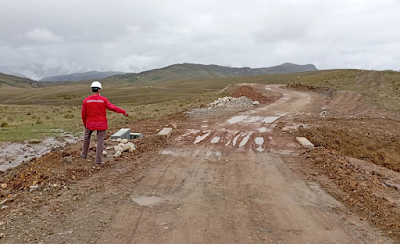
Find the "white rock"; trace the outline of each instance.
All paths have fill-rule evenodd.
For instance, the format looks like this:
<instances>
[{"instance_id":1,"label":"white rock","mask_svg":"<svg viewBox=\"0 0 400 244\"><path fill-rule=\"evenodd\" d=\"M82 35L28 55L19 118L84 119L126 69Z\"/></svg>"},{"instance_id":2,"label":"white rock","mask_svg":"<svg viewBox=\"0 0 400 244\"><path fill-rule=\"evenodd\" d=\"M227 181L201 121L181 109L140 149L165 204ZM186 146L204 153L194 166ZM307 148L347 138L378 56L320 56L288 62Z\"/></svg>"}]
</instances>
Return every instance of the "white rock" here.
<instances>
[{"instance_id":1,"label":"white rock","mask_svg":"<svg viewBox=\"0 0 400 244\"><path fill-rule=\"evenodd\" d=\"M123 140L120 138L119 138L115 141L120 142Z\"/></svg>"},{"instance_id":2,"label":"white rock","mask_svg":"<svg viewBox=\"0 0 400 244\"><path fill-rule=\"evenodd\" d=\"M122 152L123 150L123 148L119 146L115 146L114 149L116 152Z\"/></svg>"},{"instance_id":3,"label":"white rock","mask_svg":"<svg viewBox=\"0 0 400 244\"><path fill-rule=\"evenodd\" d=\"M123 143L119 143L118 146L123 148L125 144Z\"/></svg>"},{"instance_id":4,"label":"white rock","mask_svg":"<svg viewBox=\"0 0 400 244\"><path fill-rule=\"evenodd\" d=\"M131 153L136 150L136 148L132 148L132 146L129 150L130 154Z\"/></svg>"},{"instance_id":5,"label":"white rock","mask_svg":"<svg viewBox=\"0 0 400 244\"><path fill-rule=\"evenodd\" d=\"M126 145L130 145L128 146L136 148L136 146L131 142L130 142Z\"/></svg>"},{"instance_id":6,"label":"white rock","mask_svg":"<svg viewBox=\"0 0 400 244\"><path fill-rule=\"evenodd\" d=\"M123 150L123 152L129 151L130 147L131 149L130 145L126 145L128 144L124 145Z\"/></svg>"},{"instance_id":7,"label":"white rock","mask_svg":"<svg viewBox=\"0 0 400 244\"><path fill-rule=\"evenodd\" d=\"M124 139L120 141L122 142L120 143L124 143L124 144L128 143L128 139Z\"/></svg>"},{"instance_id":8,"label":"white rock","mask_svg":"<svg viewBox=\"0 0 400 244\"><path fill-rule=\"evenodd\" d=\"M103 150L102 154L105 155L107 155L107 151Z\"/></svg>"},{"instance_id":9,"label":"white rock","mask_svg":"<svg viewBox=\"0 0 400 244\"><path fill-rule=\"evenodd\" d=\"M117 151L114 155L115 159L117 157L120 157L122 153L121 151Z\"/></svg>"}]
</instances>

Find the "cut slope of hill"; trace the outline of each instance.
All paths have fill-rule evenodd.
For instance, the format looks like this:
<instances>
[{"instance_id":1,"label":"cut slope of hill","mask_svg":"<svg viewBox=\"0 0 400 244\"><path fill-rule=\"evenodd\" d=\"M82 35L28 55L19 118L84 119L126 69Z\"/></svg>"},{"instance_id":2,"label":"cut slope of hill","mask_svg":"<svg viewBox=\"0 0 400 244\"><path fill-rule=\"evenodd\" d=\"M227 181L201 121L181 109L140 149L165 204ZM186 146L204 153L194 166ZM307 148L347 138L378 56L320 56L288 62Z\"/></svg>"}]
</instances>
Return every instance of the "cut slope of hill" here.
<instances>
[{"instance_id":1,"label":"cut slope of hill","mask_svg":"<svg viewBox=\"0 0 400 244\"><path fill-rule=\"evenodd\" d=\"M98 71L88 71L90 72L78 73L64 75L52 76L42 78L40 81L77 81L86 80L97 79L101 79L115 75L120 74L124 74L124 72L110 71L106 71L102 72Z\"/></svg>"},{"instance_id":2,"label":"cut slope of hill","mask_svg":"<svg viewBox=\"0 0 400 244\"><path fill-rule=\"evenodd\" d=\"M24 88L33 87L38 87L40 86L36 81L26 78L19 77L17 76L0 73L0 87L5 85L15 87L26 87Z\"/></svg>"},{"instance_id":3,"label":"cut slope of hill","mask_svg":"<svg viewBox=\"0 0 400 244\"><path fill-rule=\"evenodd\" d=\"M336 70L338 71L327 72L320 74L307 76L291 77L290 84L301 84L318 87L328 87L337 90L355 91L361 94L364 100L371 104L379 106L379 107L396 111L400 111L400 72L392 71L377 71L355 70Z\"/></svg>"},{"instance_id":4,"label":"cut slope of hill","mask_svg":"<svg viewBox=\"0 0 400 244\"><path fill-rule=\"evenodd\" d=\"M275 74L282 74L311 71L315 71L319 70L312 64L302 65L287 63L281 65L265 68L257 68L253 69L249 67L236 68L214 65L206 65L185 63L183 64L176 64L164 68L141 72L142 73L133 73L115 76L118 79L125 79L130 82L152 82L152 83L164 81L177 80L184 80L202 78L231 77L236 77L256 75Z\"/></svg>"}]
</instances>

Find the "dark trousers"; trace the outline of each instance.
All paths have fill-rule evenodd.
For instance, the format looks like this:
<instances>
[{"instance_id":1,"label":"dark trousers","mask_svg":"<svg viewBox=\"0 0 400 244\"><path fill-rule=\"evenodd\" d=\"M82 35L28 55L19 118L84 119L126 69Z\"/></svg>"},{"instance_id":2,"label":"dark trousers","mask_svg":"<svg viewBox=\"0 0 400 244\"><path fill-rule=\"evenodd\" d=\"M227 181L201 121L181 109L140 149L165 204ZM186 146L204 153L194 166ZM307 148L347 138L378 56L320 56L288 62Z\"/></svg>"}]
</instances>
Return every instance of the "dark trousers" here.
<instances>
[{"instance_id":1,"label":"dark trousers","mask_svg":"<svg viewBox=\"0 0 400 244\"><path fill-rule=\"evenodd\" d=\"M97 143L96 154L95 163L99 164L101 161L102 153L104 149L104 139L106 134L106 130L102 130L104 131L97 131ZM88 153L88 151L90 144L90 139L93 132L94 131L87 129L85 126L85 133L84 137L83 148L81 154L83 156L86 158Z\"/></svg>"}]
</instances>

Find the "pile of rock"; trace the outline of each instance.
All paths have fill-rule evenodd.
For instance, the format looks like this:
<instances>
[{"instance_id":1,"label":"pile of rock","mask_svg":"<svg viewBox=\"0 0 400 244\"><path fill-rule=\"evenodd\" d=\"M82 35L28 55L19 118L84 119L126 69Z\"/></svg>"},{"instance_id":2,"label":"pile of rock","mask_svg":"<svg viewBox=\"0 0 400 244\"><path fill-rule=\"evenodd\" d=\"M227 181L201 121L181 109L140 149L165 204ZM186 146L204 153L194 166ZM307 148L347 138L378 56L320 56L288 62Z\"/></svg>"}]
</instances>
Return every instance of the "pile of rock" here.
<instances>
[{"instance_id":1,"label":"pile of rock","mask_svg":"<svg viewBox=\"0 0 400 244\"><path fill-rule=\"evenodd\" d=\"M118 144L112 147L110 146L106 148L107 149L103 151L103 155L107 155L107 150L113 149L115 152L113 156L115 157L119 157L121 156L123 152L134 152L132 151L136 150L136 146L131 142L130 143L128 139L120 139L120 138L115 140Z\"/></svg>"},{"instance_id":2,"label":"pile of rock","mask_svg":"<svg viewBox=\"0 0 400 244\"><path fill-rule=\"evenodd\" d=\"M258 106L259 104L259 102L257 101L253 101L250 99L244 96L239 97L239 98L232 97L228 96L230 97L217 98L219 99L207 105L210 107L216 108L217 107L245 107Z\"/></svg>"}]
</instances>

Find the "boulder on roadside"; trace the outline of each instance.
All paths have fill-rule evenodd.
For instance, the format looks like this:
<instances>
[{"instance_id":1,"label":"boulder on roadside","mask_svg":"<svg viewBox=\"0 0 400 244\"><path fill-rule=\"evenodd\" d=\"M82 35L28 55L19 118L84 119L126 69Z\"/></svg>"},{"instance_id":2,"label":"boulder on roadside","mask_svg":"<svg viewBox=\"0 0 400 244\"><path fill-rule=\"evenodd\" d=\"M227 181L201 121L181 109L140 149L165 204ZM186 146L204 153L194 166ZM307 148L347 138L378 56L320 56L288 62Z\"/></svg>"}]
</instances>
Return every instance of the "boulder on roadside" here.
<instances>
[{"instance_id":1,"label":"boulder on roadside","mask_svg":"<svg viewBox=\"0 0 400 244\"><path fill-rule=\"evenodd\" d=\"M115 146L114 149L117 153L118 151L121 152L123 151L123 148L119 146Z\"/></svg>"},{"instance_id":2,"label":"boulder on roadside","mask_svg":"<svg viewBox=\"0 0 400 244\"><path fill-rule=\"evenodd\" d=\"M123 139L122 138L121 143L127 144L125 143L128 143L128 139Z\"/></svg>"},{"instance_id":3,"label":"boulder on roadside","mask_svg":"<svg viewBox=\"0 0 400 244\"><path fill-rule=\"evenodd\" d=\"M122 153L121 151L117 151L114 155L115 158L120 157Z\"/></svg>"},{"instance_id":4,"label":"boulder on roadside","mask_svg":"<svg viewBox=\"0 0 400 244\"><path fill-rule=\"evenodd\" d=\"M124 152L129 151L130 147L131 149L130 145L126 144L125 146L124 144L123 151Z\"/></svg>"}]
</instances>

